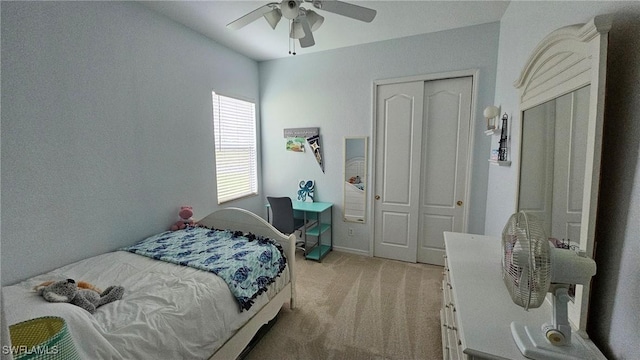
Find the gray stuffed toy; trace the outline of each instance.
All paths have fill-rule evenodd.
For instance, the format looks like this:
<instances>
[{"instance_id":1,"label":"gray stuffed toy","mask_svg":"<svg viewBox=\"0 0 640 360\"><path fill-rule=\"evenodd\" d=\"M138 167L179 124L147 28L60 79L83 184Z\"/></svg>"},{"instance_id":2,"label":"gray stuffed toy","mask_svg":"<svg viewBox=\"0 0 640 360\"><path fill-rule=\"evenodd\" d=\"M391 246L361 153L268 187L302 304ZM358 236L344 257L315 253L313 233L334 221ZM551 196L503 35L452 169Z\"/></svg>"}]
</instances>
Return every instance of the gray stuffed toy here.
<instances>
[{"instance_id":1,"label":"gray stuffed toy","mask_svg":"<svg viewBox=\"0 0 640 360\"><path fill-rule=\"evenodd\" d=\"M76 282L72 279L65 279L37 289L37 292L50 302L67 302L78 306L86 310L92 314L96 312L96 308L111 302L121 299L125 289L121 286L110 286L101 293L87 289L79 288Z\"/></svg>"}]
</instances>

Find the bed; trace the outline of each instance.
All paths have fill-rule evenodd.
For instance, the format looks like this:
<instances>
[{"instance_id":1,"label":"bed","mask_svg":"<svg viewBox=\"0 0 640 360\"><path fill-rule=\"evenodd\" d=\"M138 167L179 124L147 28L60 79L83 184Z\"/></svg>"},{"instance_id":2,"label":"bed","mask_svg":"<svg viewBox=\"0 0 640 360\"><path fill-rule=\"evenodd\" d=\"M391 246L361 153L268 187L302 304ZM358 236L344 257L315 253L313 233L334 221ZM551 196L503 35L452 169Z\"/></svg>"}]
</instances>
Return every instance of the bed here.
<instances>
[{"instance_id":1,"label":"bed","mask_svg":"<svg viewBox=\"0 0 640 360\"><path fill-rule=\"evenodd\" d=\"M196 223L210 229L231 229L234 237L252 234L258 239L269 238L281 245L281 252L286 259L286 264L281 260L281 272L251 301L248 309L244 309L225 281L214 273L155 259L128 251L119 250L86 259L7 287L3 287L3 303L8 325L44 316L55 316L64 318L81 358L99 359L233 359L238 357L261 327L275 317L283 305L288 302L291 308L295 308L295 235L286 236L279 232L263 219L244 209L226 208L214 212ZM103 288L112 285L121 285L126 289L122 299L99 307L94 315L72 304L48 302L32 290L34 286L48 280L62 280L67 278L83 280Z\"/></svg>"},{"instance_id":2,"label":"bed","mask_svg":"<svg viewBox=\"0 0 640 360\"><path fill-rule=\"evenodd\" d=\"M344 216L346 220L360 222L364 222L365 210L365 198L366 194L365 189L365 161L364 157L352 157L346 161L345 166L344 202Z\"/></svg>"}]
</instances>

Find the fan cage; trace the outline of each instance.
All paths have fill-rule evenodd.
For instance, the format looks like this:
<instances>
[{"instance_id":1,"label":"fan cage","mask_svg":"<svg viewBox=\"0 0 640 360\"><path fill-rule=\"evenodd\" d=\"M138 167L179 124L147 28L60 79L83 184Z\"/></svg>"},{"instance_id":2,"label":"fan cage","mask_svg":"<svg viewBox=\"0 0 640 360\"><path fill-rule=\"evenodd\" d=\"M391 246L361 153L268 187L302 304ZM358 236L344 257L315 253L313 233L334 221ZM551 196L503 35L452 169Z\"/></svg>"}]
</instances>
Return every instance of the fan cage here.
<instances>
[{"instance_id":1,"label":"fan cage","mask_svg":"<svg viewBox=\"0 0 640 360\"><path fill-rule=\"evenodd\" d=\"M521 211L512 215L506 224L502 234L502 244L503 248L502 269L503 280L514 303L526 309L540 307L543 303L550 284L551 270L549 242L540 221L534 216Z\"/></svg>"}]
</instances>

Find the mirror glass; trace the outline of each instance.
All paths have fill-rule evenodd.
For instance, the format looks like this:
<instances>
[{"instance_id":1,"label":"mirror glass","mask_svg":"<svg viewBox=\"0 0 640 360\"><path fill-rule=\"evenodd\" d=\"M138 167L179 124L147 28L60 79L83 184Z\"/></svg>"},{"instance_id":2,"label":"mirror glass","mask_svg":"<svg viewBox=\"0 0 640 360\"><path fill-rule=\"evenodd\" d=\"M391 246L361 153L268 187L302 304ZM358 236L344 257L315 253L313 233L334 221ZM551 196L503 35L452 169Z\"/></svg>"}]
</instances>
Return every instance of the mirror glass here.
<instances>
[{"instance_id":1,"label":"mirror glass","mask_svg":"<svg viewBox=\"0 0 640 360\"><path fill-rule=\"evenodd\" d=\"M346 137L344 141L344 186L343 209L343 217L344 221L351 222L366 223L366 217L367 181L367 137Z\"/></svg>"},{"instance_id":2,"label":"mirror glass","mask_svg":"<svg viewBox=\"0 0 640 360\"><path fill-rule=\"evenodd\" d=\"M589 106L590 86L586 86L575 91L524 111L522 118L522 142L518 210L526 211L535 215L544 223L546 235L572 245L578 245L580 241L580 232L587 147L587 131L589 119Z\"/></svg>"}]
</instances>

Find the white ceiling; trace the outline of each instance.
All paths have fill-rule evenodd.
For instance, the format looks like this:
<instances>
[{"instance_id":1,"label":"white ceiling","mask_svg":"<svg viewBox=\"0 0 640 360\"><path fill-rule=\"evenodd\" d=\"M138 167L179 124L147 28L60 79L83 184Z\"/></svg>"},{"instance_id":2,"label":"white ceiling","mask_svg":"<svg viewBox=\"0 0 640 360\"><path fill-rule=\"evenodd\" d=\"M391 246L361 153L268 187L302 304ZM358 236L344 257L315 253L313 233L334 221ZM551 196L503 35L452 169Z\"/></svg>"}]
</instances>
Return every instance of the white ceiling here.
<instances>
[{"instance_id":1,"label":"white ceiling","mask_svg":"<svg viewBox=\"0 0 640 360\"><path fill-rule=\"evenodd\" d=\"M499 21L509 5L509 1L433 1L429 0L413 1L345 1L377 10L377 16L370 24L317 9L317 12L326 18L321 27L313 33L316 44L312 47L302 49L296 43L296 50L298 55L367 43ZM274 0L256 1L218 1L141 1L143 5L156 11L210 38L216 42L258 61L268 60L290 56L289 52L288 23L284 17L274 31L263 17L238 30L228 30L225 25L250 12ZM310 4L303 4L308 10L314 7Z\"/></svg>"}]
</instances>

